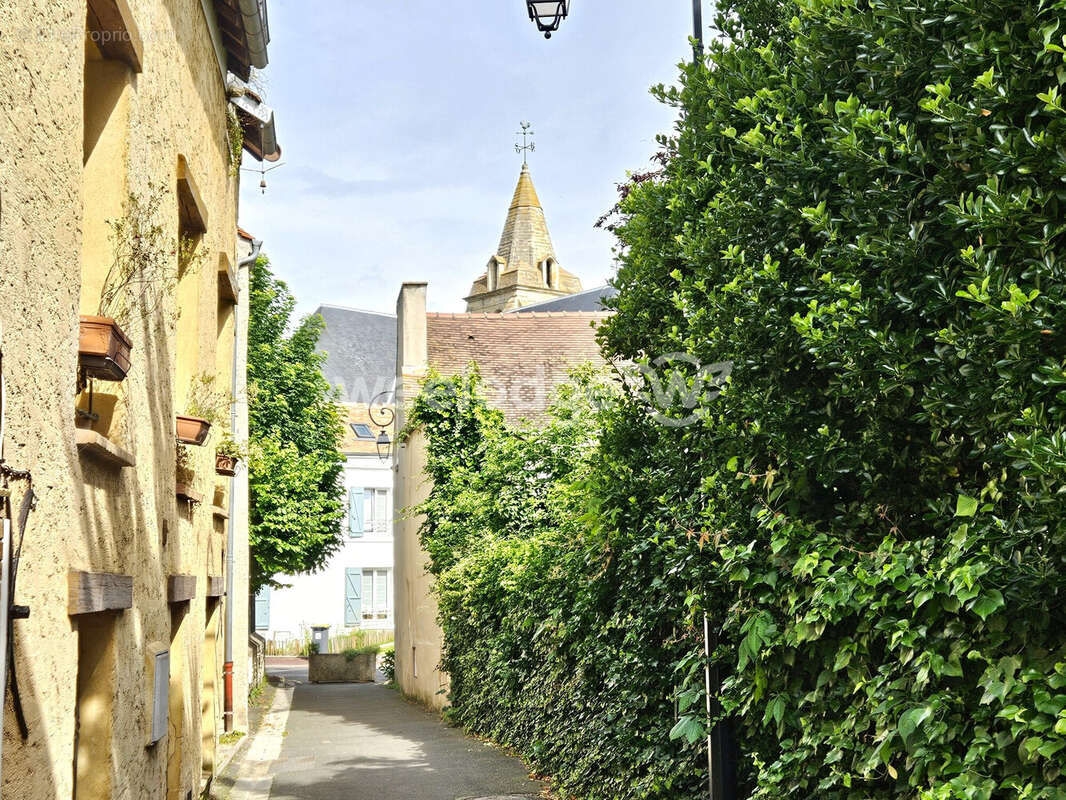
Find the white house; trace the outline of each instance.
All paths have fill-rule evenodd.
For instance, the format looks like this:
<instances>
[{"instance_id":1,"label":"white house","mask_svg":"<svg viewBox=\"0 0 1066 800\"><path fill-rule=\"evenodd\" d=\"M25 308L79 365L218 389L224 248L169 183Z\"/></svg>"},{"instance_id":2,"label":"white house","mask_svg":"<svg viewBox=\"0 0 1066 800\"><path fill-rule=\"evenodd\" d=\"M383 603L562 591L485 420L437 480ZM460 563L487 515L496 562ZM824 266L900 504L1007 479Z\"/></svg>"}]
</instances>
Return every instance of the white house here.
<instances>
[{"instance_id":1,"label":"white house","mask_svg":"<svg viewBox=\"0 0 1066 800\"><path fill-rule=\"evenodd\" d=\"M362 629L393 629L394 623L393 552L393 461L390 453L382 459L377 440L384 426L391 439L397 435L391 423L392 389L396 366L396 315L323 305L318 311L326 323L318 347L327 356L322 370L330 383L338 388L346 426L342 451L346 459L344 478L347 512L342 528L343 545L319 573L277 577L288 588L265 590L255 599L255 631L276 645L307 639L312 626L329 625L331 637Z\"/></svg>"}]
</instances>

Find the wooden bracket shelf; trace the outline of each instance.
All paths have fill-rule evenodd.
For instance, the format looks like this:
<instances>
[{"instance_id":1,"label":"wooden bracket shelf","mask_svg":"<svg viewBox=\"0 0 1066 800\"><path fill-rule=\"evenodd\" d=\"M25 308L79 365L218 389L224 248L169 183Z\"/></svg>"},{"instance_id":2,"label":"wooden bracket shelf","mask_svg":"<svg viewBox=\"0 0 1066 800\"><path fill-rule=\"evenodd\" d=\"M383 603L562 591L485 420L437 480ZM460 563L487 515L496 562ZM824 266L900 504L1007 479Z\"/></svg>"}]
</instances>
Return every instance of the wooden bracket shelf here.
<instances>
[{"instance_id":1,"label":"wooden bracket shelf","mask_svg":"<svg viewBox=\"0 0 1066 800\"><path fill-rule=\"evenodd\" d=\"M92 430L78 428L75 434L75 440L79 453L91 457L100 462L119 469L136 466L136 459L131 453L118 446L102 435Z\"/></svg>"},{"instance_id":2,"label":"wooden bracket shelf","mask_svg":"<svg viewBox=\"0 0 1066 800\"><path fill-rule=\"evenodd\" d=\"M129 609L133 604L133 576L108 573L94 573L72 570L68 576L68 615L77 615Z\"/></svg>"},{"instance_id":3,"label":"wooden bracket shelf","mask_svg":"<svg viewBox=\"0 0 1066 800\"><path fill-rule=\"evenodd\" d=\"M168 603L172 604L190 601L195 598L197 581L196 576L175 574L168 576L167 597Z\"/></svg>"}]
</instances>

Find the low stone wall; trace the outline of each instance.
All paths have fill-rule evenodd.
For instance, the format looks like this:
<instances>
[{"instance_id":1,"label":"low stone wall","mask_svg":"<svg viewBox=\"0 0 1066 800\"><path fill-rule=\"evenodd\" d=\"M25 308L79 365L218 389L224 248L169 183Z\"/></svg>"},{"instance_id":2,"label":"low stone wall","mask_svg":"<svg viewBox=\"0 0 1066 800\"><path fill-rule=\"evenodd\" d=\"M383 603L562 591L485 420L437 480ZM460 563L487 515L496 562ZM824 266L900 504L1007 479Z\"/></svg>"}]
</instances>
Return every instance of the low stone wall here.
<instances>
[{"instance_id":1,"label":"low stone wall","mask_svg":"<svg viewBox=\"0 0 1066 800\"><path fill-rule=\"evenodd\" d=\"M258 687L266 678L265 667L266 642L264 638L256 633L249 634L248 650L249 672L249 688Z\"/></svg>"},{"instance_id":2,"label":"low stone wall","mask_svg":"<svg viewBox=\"0 0 1066 800\"><path fill-rule=\"evenodd\" d=\"M309 681L313 683L346 682L372 682L374 679L377 655L372 654L358 654L351 658L343 654L312 654L309 658Z\"/></svg>"}]
</instances>

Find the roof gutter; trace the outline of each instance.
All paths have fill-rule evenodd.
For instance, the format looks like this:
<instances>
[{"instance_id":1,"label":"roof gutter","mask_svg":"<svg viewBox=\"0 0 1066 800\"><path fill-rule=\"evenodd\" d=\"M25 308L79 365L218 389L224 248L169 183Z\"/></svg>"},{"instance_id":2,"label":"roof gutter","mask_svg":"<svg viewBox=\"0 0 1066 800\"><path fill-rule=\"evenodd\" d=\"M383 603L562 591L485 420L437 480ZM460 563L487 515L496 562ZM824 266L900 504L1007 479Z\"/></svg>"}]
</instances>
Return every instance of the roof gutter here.
<instances>
[{"instance_id":1,"label":"roof gutter","mask_svg":"<svg viewBox=\"0 0 1066 800\"><path fill-rule=\"evenodd\" d=\"M251 66L261 69L265 68L268 64L267 46L270 40L269 30L265 0L238 0L238 4L242 18L250 59Z\"/></svg>"}]
</instances>

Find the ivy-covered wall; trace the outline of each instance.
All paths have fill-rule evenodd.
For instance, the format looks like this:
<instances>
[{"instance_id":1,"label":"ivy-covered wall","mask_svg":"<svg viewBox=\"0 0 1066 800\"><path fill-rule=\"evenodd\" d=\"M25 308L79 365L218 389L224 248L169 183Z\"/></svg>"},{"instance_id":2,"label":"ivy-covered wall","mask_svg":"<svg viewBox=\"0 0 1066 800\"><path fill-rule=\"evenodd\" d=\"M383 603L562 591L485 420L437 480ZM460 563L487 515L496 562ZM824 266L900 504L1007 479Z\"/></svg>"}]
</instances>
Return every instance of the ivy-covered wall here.
<instances>
[{"instance_id":1,"label":"ivy-covered wall","mask_svg":"<svg viewBox=\"0 0 1066 800\"><path fill-rule=\"evenodd\" d=\"M700 797L704 779L703 614L719 641L713 658L722 678L714 715L729 720L738 741L742 790L754 798L1066 799L1066 491L1066 273L1063 268L1066 132L1063 3L805 0L780 5L751 1L723 5L707 65L685 67L680 87L658 90L680 112L676 132L662 140L661 171L633 180L612 222L621 244L614 317L600 329L604 352L618 363L683 352L671 372L699 397L694 408L648 396L640 382L598 409L565 397L556 422L541 430L507 431L465 385L422 407L434 484L422 537L438 578L454 718L520 750L570 794L588 799ZM723 392L708 391L699 365L733 364Z\"/></svg>"}]
</instances>

